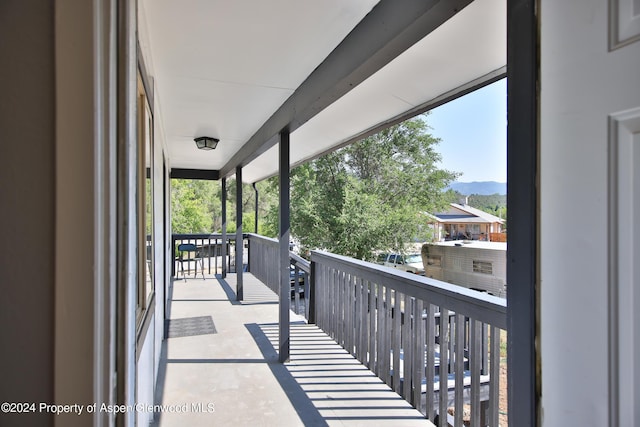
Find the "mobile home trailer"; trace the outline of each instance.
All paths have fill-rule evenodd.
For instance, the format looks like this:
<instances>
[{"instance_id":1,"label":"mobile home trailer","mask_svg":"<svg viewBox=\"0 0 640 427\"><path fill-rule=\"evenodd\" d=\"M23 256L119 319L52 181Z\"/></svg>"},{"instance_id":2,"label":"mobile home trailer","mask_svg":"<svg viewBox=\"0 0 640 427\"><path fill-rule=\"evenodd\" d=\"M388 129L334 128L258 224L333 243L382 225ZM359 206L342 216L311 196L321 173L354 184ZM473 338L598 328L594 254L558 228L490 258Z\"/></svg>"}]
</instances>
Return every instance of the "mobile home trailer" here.
<instances>
[{"instance_id":1,"label":"mobile home trailer","mask_svg":"<svg viewBox=\"0 0 640 427\"><path fill-rule=\"evenodd\" d=\"M425 272L425 276L506 298L506 243L500 242L470 241L444 241L446 242L425 243L421 250Z\"/></svg>"}]
</instances>

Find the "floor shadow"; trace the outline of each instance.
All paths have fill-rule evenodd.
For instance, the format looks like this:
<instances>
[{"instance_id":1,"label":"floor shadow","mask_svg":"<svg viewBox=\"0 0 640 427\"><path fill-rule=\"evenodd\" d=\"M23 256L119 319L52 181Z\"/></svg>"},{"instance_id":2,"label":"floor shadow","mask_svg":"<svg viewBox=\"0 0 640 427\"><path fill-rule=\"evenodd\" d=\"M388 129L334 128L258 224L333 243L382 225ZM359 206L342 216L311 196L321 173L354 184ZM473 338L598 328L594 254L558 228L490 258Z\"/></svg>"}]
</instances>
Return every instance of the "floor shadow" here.
<instances>
[{"instance_id":1,"label":"floor shadow","mask_svg":"<svg viewBox=\"0 0 640 427\"><path fill-rule=\"evenodd\" d=\"M374 374L316 327L302 322L292 322L290 330L291 348L291 361L285 364L271 363L269 366L305 425L327 425L327 421L340 421L347 424L388 425L390 421L396 420L400 426L405 422L429 425L426 419L399 395L395 393ZM274 323L246 325L266 359L277 361L278 325ZM322 424L310 424L319 418L323 418ZM316 357L303 357L308 354Z\"/></svg>"},{"instance_id":2,"label":"floor shadow","mask_svg":"<svg viewBox=\"0 0 640 427\"><path fill-rule=\"evenodd\" d=\"M251 300L245 299L242 301L242 305L278 305L279 303L280 302L274 301L269 301Z\"/></svg>"},{"instance_id":3,"label":"floor shadow","mask_svg":"<svg viewBox=\"0 0 640 427\"><path fill-rule=\"evenodd\" d=\"M224 278L220 275L216 275L215 279L216 279L221 286L227 297L229 302L233 305L239 305L242 303L239 301L237 301L237 297L235 292L226 280L225 278Z\"/></svg>"},{"instance_id":4,"label":"floor shadow","mask_svg":"<svg viewBox=\"0 0 640 427\"><path fill-rule=\"evenodd\" d=\"M198 364L206 368L206 364L260 364L268 368L304 426L321 427L341 424L353 426L365 425L430 425L416 424L414 420L426 420L418 415L404 399L392 392L384 383L349 354L316 326L301 320L290 323L291 362L283 364L278 361L278 323L249 323L244 325L259 349L262 357L257 352L246 358L211 358L191 357L167 359L167 340L163 341L153 402L163 402L166 394L165 387L172 379L167 380L167 372L174 372L168 367L178 365L179 370L188 364ZM245 287L245 295L251 302L247 303L236 301L234 278L227 280L218 275L216 279L227 298L217 294L218 301L228 301L235 306L246 304L273 303L273 296L249 285ZM159 411L150 425L159 426L164 415ZM171 285L167 305L169 314L174 289ZM199 302L207 300L185 300L175 302ZM171 417L164 417L166 422ZM209 284L216 287L215 282Z\"/></svg>"},{"instance_id":5,"label":"floor shadow","mask_svg":"<svg viewBox=\"0 0 640 427\"><path fill-rule=\"evenodd\" d=\"M251 334L263 355L265 360L268 361L270 369L289 399L296 412L305 426L328 426L328 424L293 376L290 373L285 365L278 362L278 353L271 343L271 341L264 333L259 325L254 323L245 325L248 330Z\"/></svg>"},{"instance_id":6,"label":"floor shadow","mask_svg":"<svg viewBox=\"0 0 640 427\"><path fill-rule=\"evenodd\" d=\"M217 358L215 359L167 359L166 362L168 364L218 364L222 363L237 364L249 364L272 363L276 362L271 362L264 359L253 359L249 358L245 359L233 358L227 358L221 359Z\"/></svg>"}]
</instances>

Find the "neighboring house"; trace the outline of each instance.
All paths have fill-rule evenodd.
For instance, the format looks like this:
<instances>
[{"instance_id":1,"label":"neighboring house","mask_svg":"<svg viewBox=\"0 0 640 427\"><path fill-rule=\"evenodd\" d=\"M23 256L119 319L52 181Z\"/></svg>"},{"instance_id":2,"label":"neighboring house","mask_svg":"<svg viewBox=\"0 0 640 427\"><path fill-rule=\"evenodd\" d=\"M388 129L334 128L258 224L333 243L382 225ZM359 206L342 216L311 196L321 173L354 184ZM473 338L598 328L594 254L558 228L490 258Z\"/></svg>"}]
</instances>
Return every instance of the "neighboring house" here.
<instances>
[{"instance_id":1,"label":"neighboring house","mask_svg":"<svg viewBox=\"0 0 640 427\"><path fill-rule=\"evenodd\" d=\"M441 212L429 214L430 219L429 223L433 228L434 241L453 240L496 240L491 238L491 234L502 233L502 228L504 221L500 218L472 207L465 203L451 203L449 209L445 212Z\"/></svg>"},{"instance_id":2,"label":"neighboring house","mask_svg":"<svg viewBox=\"0 0 640 427\"><path fill-rule=\"evenodd\" d=\"M477 241L471 242L447 241L447 242L425 243L422 248L422 257L425 270L425 276L428 277L488 293L500 297L506 297L506 252L507 244L502 242L487 242Z\"/></svg>"}]
</instances>

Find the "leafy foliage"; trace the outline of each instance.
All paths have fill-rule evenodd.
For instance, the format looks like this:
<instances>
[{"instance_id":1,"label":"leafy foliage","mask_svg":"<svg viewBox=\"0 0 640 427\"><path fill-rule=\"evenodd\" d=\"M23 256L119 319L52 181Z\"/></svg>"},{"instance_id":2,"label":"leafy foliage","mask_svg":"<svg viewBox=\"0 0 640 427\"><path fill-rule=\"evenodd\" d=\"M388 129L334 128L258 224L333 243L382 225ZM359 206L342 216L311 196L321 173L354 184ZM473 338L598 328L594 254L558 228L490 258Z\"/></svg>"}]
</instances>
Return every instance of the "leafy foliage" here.
<instances>
[{"instance_id":1,"label":"leafy foliage","mask_svg":"<svg viewBox=\"0 0 640 427\"><path fill-rule=\"evenodd\" d=\"M221 233L222 219L221 184L217 181L171 179L171 202L172 232L177 234L192 233ZM243 232L255 232L255 194L251 185L243 184L243 196L242 200L243 216ZM236 184L235 180L229 180L227 184L227 233L233 233L237 229L235 220L236 204L235 198ZM273 196L266 183L258 183L258 189L261 194L259 204L259 217L265 215L270 205L277 202L277 194ZM261 191L262 187L266 191Z\"/></svg>"},{"instance_id":2,"label":"leafy foliage","mask_svg":"<svg viewBox=\"0 0 640 427\"><path fill-rule=\"evenodd\" d=\"M171 208L172 232L177 234L190 233L211 233L220 224L221 202L219 184L211 181L173 179L171 182Z\"/></svg>"},{"instance_id":3,"label":"leafy foliage","mask_svg":"<svg viewBox=\"0 0 640 427\"><path fill-rule=\"evenodd\" d=\"M428 133L428 126L421 117L397 125L323 157L298 167L291 172L291 235L305 248L318 248L361 259L370 259L376 250L402 250L411 241L428 239L425 213L443 208L454 196L444 190L459 174L436 167L441 158L435 148L439 141ZM172 227L174 233L202 233L221 232L221 190L219 182L182 180L173 179L172 184ZM272 178L256 184L259 194L258 207L258 233L275 238L278 233L278 179ZM255 232L255 194L252 186L244 184L242 205L243 211L243 232ZM235 230L235 180L229 180L227 187L227 230L232 234Z\"/></svg>"},{"instance_id":4,"label":"leafy foliage","mask_svg":"<svg viewBox=\"0 0 640 427\"><path fill-rule=\"evenodd\" d=\"M411 240L427 240L424 213L444 206L447 201L443 192L447 185L456 178L457 174L437 167L440 156L434 149L439 140L428 134L428 126L420 117L397 125L295 169L292 174L291 189L291 234L299 240L303 247L325 249L332 252L362 259L369 259L376 250L402 250ZM277 213L272 209L267 220L272 228L277 220Z\"/></svg>"},{"instance_id":5,"label":"leafy foliage","mask_svg":"<svg viewBox=\"0 0 640 427\"><path fill-rule=\"evenodd\" d=\"M503 218L506 217L506 210L507 204L506 199L506 195L492 194L494 195L478 195L474 194L469 196L468 201L469 205L476 208L497 216L502 215Z\"/></svg>"}]
</instances>

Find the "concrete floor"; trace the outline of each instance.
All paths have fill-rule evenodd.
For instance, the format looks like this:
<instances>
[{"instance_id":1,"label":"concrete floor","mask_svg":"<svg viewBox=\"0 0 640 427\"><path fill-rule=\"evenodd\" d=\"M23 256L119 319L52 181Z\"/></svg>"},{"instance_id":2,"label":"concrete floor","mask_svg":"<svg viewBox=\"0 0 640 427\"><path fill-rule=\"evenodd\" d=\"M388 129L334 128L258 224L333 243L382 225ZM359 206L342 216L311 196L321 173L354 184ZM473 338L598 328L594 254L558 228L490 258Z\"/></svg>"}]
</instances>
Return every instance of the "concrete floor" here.
<instances>
[{"instance_id":1,"label":"concrete floor","mask_svg":"<svg viewBox=\"0 0 640 427\"><path fill-rule=\"evenodd\" d=\"M303 318L291 313L291 361L283 365L277 362L278 330L278 297L250 274L244 273L245 302L235 302L235 274L230 274L225 281L219 278L195 279L174 282L170 307L170 319L211 316L217 330L214 334L170 338L164 341L156 394L156 405L169 405L156 414L154 426L279 426L433 426L423 416L314 325L307 325Z\"/></svg>"}]
</instances>

